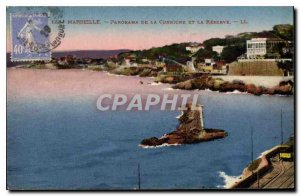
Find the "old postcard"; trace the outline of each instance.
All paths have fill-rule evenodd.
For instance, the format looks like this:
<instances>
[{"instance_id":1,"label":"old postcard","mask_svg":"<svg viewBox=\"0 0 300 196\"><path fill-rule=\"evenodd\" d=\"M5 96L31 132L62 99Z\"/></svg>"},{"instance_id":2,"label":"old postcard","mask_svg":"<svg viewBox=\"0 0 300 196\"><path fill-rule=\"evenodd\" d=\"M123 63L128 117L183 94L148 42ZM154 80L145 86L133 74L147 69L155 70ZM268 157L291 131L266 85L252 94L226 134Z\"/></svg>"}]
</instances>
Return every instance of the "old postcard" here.
<instances>
[{"instance_id":1,"label":"old postcard","mask_svg":"<svg viewBox=\"0 0 300 196\"><path fill-rule=\"evenodd\" d=\"M294 7L7 7L7 190L14 190L232 190L295 190L294 141L295 124L294 33Z\"/></svg>"}]
</instances>

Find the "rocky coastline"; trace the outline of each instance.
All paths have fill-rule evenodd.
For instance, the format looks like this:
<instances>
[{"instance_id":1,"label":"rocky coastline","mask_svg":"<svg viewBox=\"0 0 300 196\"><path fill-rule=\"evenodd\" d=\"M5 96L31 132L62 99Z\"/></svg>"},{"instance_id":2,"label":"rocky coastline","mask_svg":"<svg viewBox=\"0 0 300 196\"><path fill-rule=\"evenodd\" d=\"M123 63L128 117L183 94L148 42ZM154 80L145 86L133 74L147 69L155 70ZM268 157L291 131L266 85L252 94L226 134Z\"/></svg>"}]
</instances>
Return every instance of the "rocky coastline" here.
<instances>
[{"instance_id":1,"label":"rocky coastline","mask_svg":"<svg viewBox=\"0 0 300 196\"><path fill-rule=\"evenodd\" d=\"M179 82L171 87L175 89L189 90L193 90L197 89L200 90L204 90L208 89L213 91L226 92L231 92L235 91L244 92L256 95L260 95L264 94L273 95L277 94L282 95L292 95L293 93L293 82L289 80L290 81L282 81L277 85L273 87L269 88L262 86L257 86L253 84L245 84L243 81L239 80L235 80L231 82L225 81L219 78L214 78L211 76L207 75L203 75L203 76L192 79L183 82Z\"/></svg>"},{"instance_id":2,"label":"rocky coastline","mask_svg":"<svg viewBox=\"0 0 300 196\"><path fill-rule=\"evenodd\" d=\"M226 81L221 78L211 76L210 74L206 74L198 75L186 73L187 74L173 75L166 75L162 74L162 67L141 66L131 67L124 66L116 67L109 69L97 69L92 66L90 66L87 68L96 71L107 71L112 74L129 76L150 77L155 77L155 82L158 82L172 84L172 89L193 90L207 90L222 92L232 92L236 91L241 92L257 95L261 95L265 94L270 95L294 95L294 82L290 80L280 82L272 87L267 87L260 85L249 83L245 83L241 78L240 80ZM41 67L35 65L31 67L25 66L21 66L21 68L40 68L51 69L56 67L46 64ZM71 67L77 69L81 67Z\"/></svg>"},{"instance_id":3,"label":"rocky coastline","mask_svg":"<svg viewBox=\"0 0 300 196\"><path fill-rule=\"evenodd\" d=\"M202 76L194 77L190 74L187 74L179 76L165 76L160 74L161 69L154 68L148 67L133 67L129 68L118 68L110 71L110 73L121 75L131 76L150 77L156 77L155 81L157 82L173 84L172 89L191 90L207 90L222 92L232 92L237 91L243 93L247 93L259 96L264 94L271 95L293 95L294 87L294 82L290 80L280 82L272 87L266 87L261 85L257 85L250 83L245 83L243 80L225 81L223 79L215 77L215 78L208 74L203 74Z\"/></svg>"},{"instance_id":4,"label":"rocky coastline","mask_svg":"<svg viewBox=\"0 0 300 196\"><path fill-rule=\"evenodd\" d=\"M158 72L161 71L161 68L151 67L125 67L123 66L109 71L110 73L120 75L132 76L147 77L156 77L158 76Z\"/></svg>"}]
</instances>

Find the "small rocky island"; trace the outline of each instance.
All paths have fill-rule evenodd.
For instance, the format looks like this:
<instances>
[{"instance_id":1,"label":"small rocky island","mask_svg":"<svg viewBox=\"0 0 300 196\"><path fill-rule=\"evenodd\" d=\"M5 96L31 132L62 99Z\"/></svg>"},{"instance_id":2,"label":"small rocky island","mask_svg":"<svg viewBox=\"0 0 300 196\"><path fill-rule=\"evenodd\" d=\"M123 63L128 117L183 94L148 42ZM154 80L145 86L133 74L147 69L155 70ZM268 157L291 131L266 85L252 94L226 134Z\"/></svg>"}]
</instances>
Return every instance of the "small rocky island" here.
<instances>
[{"instance_id":1,"label":"small rocky island","mask_svg":"<svg viewBox=\"0 0 300 196\"><path fill-rule=\"evenodd\" d=\"M198 106L193 109L191 104L187 104L185 109L182 114L178 119L180 123L177 129L170 133L166 134L160 138L154 137L149 138L141 141L140 146L144 147L159 146L167 144L169 145L184 144L191 144L208 141L216 139L225 138L228 134L224 130L214 129L210 129L204 128L203 119L202 106Z\"/></svg>"}]
</instances>

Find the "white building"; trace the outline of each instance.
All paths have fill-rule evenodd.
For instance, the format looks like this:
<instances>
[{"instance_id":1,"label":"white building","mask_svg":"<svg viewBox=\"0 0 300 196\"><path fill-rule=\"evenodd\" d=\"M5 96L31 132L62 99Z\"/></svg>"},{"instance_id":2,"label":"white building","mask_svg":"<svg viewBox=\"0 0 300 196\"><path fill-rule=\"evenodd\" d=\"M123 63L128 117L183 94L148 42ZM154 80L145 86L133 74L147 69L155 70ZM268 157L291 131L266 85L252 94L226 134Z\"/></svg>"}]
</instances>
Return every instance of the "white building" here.
<instances>
[{"instance_id":1,"label":"white building","mask_svg":"<svg viewBox=\"0 0 300 196\"><path fill-rule=\"evenodd\" d=\"M124 59L124 65L127 66L131 66L131 64L130 59Z\"/></svg>"},{"instance_id":2,"label":"white building","mask_svg":"<svg viewBox=\"0 0 300 196\"><path fill-rule=\"evenodd\" d=\"M213 46L212 49L212 50L216 52L220 55L225 47L226 46L222 46L218 45L217 46Z\"/></svg>"},{"instance_id":3,"label":"white building","mask_svg":"<svg viewBox=\"0 0 300 196\"><path fill-rule=\"evenodd\" d=\"M201 49L204 49L204 45L202 44L194 43L190 43L186 48L186 50L192 52L190 53L195 53Z\"/></svg>"},{"instance_id":4,"label":"white building","mask_svg":"<svg viewBox=\"0 0 300 196\"><path fill-rule=\"evenodd\" d=\"M205 65L210 66L214 63L214 60L212 59L205 59Z\"/></svg>"},{"instance_id":5,"label":"white building","mask_svg":"<svg viewBox=\"0 0 300 196\"><path fill-rule=\"evenodd\" d=\"M253 59L272 58L280 58L280 54L281 52L285 53L293 51L292 50L291 42L278 38L252 38L251 40L247 40L247 59Z\"/></svg>"},{"instance_id":6,"label":"white building","mask_svg":"<svg viewBox=\"0 0 300 196\"><path fill-rule=\"evenodd\" d=\"M263 58L267 53L267 38L254 38L250 40L247 40L247 58L250 59Z\"/></svg>"}]
</instances>

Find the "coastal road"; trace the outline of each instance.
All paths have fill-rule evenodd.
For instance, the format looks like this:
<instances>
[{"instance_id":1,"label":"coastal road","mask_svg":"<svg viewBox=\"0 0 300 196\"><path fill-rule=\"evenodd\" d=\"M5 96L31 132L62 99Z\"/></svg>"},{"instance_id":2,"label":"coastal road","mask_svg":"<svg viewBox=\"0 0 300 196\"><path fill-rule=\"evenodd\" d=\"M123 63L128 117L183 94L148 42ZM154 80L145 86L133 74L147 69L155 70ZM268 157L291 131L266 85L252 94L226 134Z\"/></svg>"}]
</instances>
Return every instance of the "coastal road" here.
<instances>
[{"instance_id":1,"label":"coastal road","mask_svg":"<svg viewBox=\"0 0 300 196\"><path fill-rule=\"evenodd\" d=\"M295 170L294 166L294 162L285 161L279 160L279 159L278 155L271 160L273 167L272 169L263 176L260 177L259 181L256 180L256 181L251 184L249 188L256 189L283 189L294 188L294 174Z\"/></svg>"}]
</instances>

